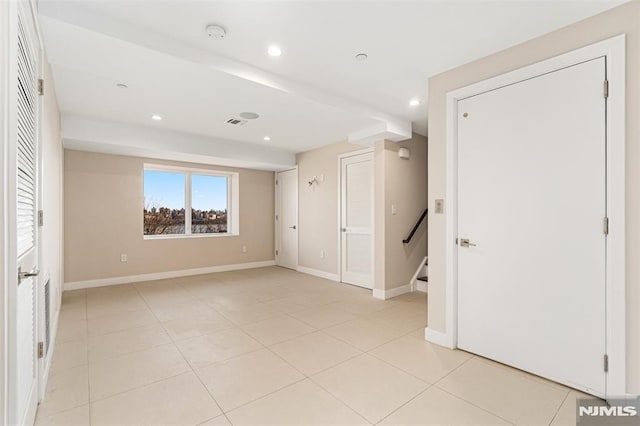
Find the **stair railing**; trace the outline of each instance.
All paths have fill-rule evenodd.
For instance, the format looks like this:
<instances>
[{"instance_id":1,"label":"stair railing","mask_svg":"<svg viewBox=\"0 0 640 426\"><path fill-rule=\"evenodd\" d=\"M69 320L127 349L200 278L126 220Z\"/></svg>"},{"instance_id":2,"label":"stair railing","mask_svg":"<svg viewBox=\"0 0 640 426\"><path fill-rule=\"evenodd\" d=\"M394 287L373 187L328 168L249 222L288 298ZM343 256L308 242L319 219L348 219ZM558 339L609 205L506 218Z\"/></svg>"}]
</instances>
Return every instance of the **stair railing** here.
<instances>
[{"instance_id":1,"label":"stair railing","mask_svg":"<svg viewBox=\"0 0 640 426\"><path fill-rule=\"evenodd\" d=\"M426 208L416 223L407 237L401 241L405 244L408 244L411 240L419 227L427 215L428 211Z\"/></svg>"}]
</instances>

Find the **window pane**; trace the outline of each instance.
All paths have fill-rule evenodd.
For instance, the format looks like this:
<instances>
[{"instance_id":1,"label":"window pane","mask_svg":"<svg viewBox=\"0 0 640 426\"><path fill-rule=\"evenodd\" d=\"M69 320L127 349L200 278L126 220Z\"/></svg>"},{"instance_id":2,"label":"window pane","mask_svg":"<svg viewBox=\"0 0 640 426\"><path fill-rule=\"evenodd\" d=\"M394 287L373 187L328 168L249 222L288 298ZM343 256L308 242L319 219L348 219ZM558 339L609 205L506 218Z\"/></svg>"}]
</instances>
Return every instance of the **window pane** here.
<instances>
[{"instance_id":1,"label":"window pane","mask_svg":"<svg viewBox=\"0 0 640 426\"><path fill-rule=\"evenodd\" d=\"M219 176L206 176L193 174L191 178L192 192L192 234L215 233L227 233L227 177Z\"/></svg>"},{"instance_id":2,"label":"window pane","mask_svg":"<svg viewBox=\"0 0 640 426\"><path fill-rule=\"evenodd\" d=\"M144 170L144 235L175 234L185 234L185 175L180 173L163 172Z\"/></svg>"}]
</instances>

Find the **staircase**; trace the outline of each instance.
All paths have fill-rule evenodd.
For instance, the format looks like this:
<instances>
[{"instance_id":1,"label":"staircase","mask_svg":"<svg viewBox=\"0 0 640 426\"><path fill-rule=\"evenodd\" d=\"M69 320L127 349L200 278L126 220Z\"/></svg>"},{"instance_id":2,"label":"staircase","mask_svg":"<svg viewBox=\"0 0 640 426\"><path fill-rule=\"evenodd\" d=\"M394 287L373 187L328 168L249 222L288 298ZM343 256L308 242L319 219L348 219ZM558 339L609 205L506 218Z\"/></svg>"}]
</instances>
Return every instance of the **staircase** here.
<instances>
[{"instance_id":1,"label":"staircase","mask_svg":"<svg viewBox=\"0 0 640 426\"><path fill-rule=\"evenodd\" d=\"M425 257L424 263L414 276L414 280L412 283L412 291L416 291L428 292L428 257Z\"/></svg>"}]
</instances>

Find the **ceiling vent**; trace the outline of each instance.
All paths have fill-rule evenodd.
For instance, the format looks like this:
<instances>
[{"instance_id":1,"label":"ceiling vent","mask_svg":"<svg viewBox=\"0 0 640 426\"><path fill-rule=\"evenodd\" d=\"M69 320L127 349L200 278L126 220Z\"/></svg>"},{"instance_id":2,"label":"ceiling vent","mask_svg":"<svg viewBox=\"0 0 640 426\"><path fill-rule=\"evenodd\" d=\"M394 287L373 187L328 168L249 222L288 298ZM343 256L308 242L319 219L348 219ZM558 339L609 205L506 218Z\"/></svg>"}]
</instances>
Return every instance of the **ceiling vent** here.
<instances>
[{"instance_id":1,"label":"ceiling vent","mask_svg":"<svg viewBox=\"0 0 640 426\"><path fill-rule=\"evenodd\" d=\"M225 121L225 123L233 125L236 125L241 126L247 123L249 121L245 120L233 118L230 118Z\"/></svg>"}]
</instances>

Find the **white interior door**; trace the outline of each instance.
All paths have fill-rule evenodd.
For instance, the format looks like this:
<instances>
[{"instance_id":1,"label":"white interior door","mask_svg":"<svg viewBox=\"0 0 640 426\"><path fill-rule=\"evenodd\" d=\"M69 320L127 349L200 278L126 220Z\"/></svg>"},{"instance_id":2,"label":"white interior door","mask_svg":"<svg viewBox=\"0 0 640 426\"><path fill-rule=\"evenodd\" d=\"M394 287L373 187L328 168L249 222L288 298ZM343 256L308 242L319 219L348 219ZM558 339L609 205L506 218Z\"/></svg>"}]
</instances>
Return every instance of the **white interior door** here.
<instances>
[{"instance_id":1,"label":"white interior door","mask_svg":"<svg viewBox=\"0 0 640 426\"><path fill-rule=\"evenodd\" d=\"M297 169L294 169L276 173L276 264L280 266L296 270L298 262L298 176Z\"/></svg>"},{"instance_id":2,"label":"white interior door","mask_svg":"<svg viewBox=\"0 0 640 426\"><path fill-rule=\"evenodd\" d=\"M373 289L373 262L374 190L373 153L365 153L341 158L340 162L341 190L341 281L367 288Z\"/></svg>"},{"instance_id":3,"label":"white interior door","mask_svg":"<svg viewBox=\"0 0 640 426\"><path fill-rule=\"evenodd\" d=\"M605 76L605 58L599 58L459 101L458 109L458 347L597 395L605 395L603 359L605 352L605 284L606 238L602 227L606 212L606 142L604 84Z\"/></svg>"},{"instance_id":4,"label":"white interior door","mask_svg":"<svg viewBox=\"0 0 640 426\"><path fill-rule=\"evenodd\" d=\"M17 52L16 139L15 159L16 205L16 251L18 272L16 314L16 335L15 358L11 357L15 363L15 404L17 418L21 424L33 424L38 398L37 385L38 364L37 349L37 266L38 249L37 214L38 186L37 169L39 100L37 90L40 48L31 11L27 3L19 2Z\"/></svg>"}]
</instances>

